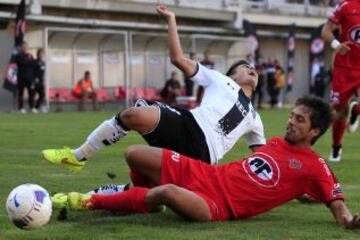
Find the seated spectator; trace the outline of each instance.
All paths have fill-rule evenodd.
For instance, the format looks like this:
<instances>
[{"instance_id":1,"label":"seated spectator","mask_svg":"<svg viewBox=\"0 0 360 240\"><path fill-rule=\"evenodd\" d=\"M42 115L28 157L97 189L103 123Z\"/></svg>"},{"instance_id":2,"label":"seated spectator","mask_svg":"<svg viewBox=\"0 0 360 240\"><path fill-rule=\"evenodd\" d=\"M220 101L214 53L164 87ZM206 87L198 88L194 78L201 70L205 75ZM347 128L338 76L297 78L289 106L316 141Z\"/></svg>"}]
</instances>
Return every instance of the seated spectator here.
<instances>
[{"instance_id":1,"label":"seated spectator","mask_svg":"<svg viewBox=\"0 0 360 240\"><path fill-rule=\"evenodd\" d=\"M96 110L98 109L97 102L97 95L95 91L92 83L90 71L85 71L84 76L83 78L78 81L74 88L72 93L74 97L80 100L79 105L79 111L84 111L85 109L85 100L88 99L92 99L93 103L93 109Z\"/></svg>"},{"instance_id":2,"label":"seated spectator","mask_svg":"<svg viewBox=\"0 0 360 240\"><path fill-rule=\"evenodd\" d=\"M176 97L180 95L180 89L181 87L178 79L178 75L176 71L174 71L171 73L171 77L170 79L166 81L165 85L161 92L161 95L163 99L163 101L167 103L168 104L172 104L175 102L176 98Z\"/></svg>"}]
</instances>

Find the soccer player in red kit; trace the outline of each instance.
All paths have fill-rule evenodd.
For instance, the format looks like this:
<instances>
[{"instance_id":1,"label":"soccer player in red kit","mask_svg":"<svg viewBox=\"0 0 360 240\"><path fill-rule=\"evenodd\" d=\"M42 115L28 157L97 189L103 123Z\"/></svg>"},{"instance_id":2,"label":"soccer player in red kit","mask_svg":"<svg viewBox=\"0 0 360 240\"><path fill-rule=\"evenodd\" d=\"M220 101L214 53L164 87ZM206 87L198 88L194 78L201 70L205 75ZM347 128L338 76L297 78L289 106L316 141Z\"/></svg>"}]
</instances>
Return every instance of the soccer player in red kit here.
<instances>
[{"instance_id":1,"label":"soccer player in red kit","mask_svg":"<svg viewBox=\"0 0 360 240\"><path fill-rule=\"evenodd\" d=\"M317 98L304 97L298 100L289 117L284 138L274 138L247 158L221 166L213 166L190 158L170 150L144 146L135 146L129 147L126 153L126 160L132 172L131 176L134 187L127 191L110 195L69 193L67 199L67 203L71 209L104 209L114 211L146 213L155 209L160 205L165 205L188 219L199 221L223 221L233 219L245 219L270 210L306 193L315 199L327 205L332 213L336 221L348 228L360 228L360 219L357 215L353 216L346 206L340 185L323 159L310 148L326 130L331 122L331 110L329 105Z\"/></svg>"},{"instance_id":2,"label":"soccer player in red kit","mask_svg":"<svg viewBox=\"0 0 360 240\"><path fill-rule=\"evenodd\" d=\"M334 61L332 90L330 96L332 107L336 110L332 127L332 150L328 161L339 162L341 159L343 135L347 126L349 132L355 132L359 123L358 116L360 112L360 106L359 102L360 96L360 0L345 0L338 5L326 24L323 26L322 35L325 40L331 43L331 47L335 50L336 55ZM334 38L333 31L337 29L340 31L340 41ZM357 96L357 101L350 102L353 96Z\"/></svg>"}]
</instances>

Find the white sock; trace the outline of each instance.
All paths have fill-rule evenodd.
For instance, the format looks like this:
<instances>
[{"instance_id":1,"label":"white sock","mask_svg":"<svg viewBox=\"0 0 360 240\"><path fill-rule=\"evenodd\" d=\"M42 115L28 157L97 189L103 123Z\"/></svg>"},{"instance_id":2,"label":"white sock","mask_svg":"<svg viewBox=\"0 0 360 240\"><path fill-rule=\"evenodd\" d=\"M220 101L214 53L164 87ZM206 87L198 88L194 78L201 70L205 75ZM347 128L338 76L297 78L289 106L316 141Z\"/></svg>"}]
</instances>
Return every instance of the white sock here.
<instances>
[{"instance_id":1,"label":"white sock","mask_svg":"<svg viewBox=\"0 0 360 240\"><path fill-rule=\"evenodd\" d=\"M98 151L107 146L115 143L127 135L127 131L123 130L121 126L118 125L114 117L108 120L107 120L102 123L88 136L86 142L76 149L73 152L77 160L84 160L88 159Z\"/></svg>"},{"instance_id":2,"label":"white sock","mask_svg":"<svg viewBox=\"0 0 360 240\"><path fill-rule=\"evenodd\" d=\"M87 195L100 194L104 195L108 195L121 192L124 192L125 190L126 185L120 185L108 184L99 187L86 193Z\"/></svg>"}]
</instances>

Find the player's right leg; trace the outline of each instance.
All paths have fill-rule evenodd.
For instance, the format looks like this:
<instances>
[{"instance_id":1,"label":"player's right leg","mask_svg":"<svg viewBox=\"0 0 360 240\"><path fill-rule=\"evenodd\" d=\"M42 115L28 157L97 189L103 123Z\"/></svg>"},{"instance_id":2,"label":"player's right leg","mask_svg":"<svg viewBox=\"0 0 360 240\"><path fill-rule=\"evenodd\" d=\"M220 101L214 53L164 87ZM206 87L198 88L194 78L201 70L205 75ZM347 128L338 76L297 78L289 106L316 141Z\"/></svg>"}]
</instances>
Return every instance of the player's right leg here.
<instances>
[{"instance_id":1,"label":"player's right leg","mask_svg":"<svg viewBox=\"0 0 360 240\"><path fill-rule=\"evenodd\" d=\"M203 165L210 168L214 167L201 162L192 160L175 152L142 145L128 147L125 155L129 167L145 177L148 177L153 183L157 184L164 183L164 185L153 187L155 188L133 187L127 191L108 195L96 194L91 195L72 192L68 194L67 203L70 209L76 210L89 209L101 209L113 211L145 213L158 210L159 206L164 205L168 206L178 213L187 218L195 221L224 220L229 219L229 214L224 212L224 207L218 206L214 199L205 194L209 189L201 184L192 186L198 186L194 192L191 187L188 188L174 185L173 183L183 183L189 186L192 180L190 176L198 174L192 171L187 177L183 169L191 169L186 167L190 164L196 164L193 169L197 169L196 165ZM63 195L58 196L63 197ZM218 199L218 197L213 198Z\"/></svg>"},{"instance_id":2,"label":"player's right leg","mask_svg":"<svg viewBox=\"0 0 360 240\"><path fill-rule=\"evenodd\" d=\"M150 189L146 188L134 187L128 191L109 195L104 195L98 194L90 195L73 192L68 194L68 198L67 203L70 209L75 210L94 210L99 209L122 212L143 213L151 212L158 209L160 205L166 205L176 212L189 220L200 221L210 221L212 218L211 210L206 200L190 190L171 184L167 184Z\"/></svg>"},{"instance_id":3,"label":"player's right leg","mask_svg":"<svg viewBox=\"0 0 360 240\"><path fill-rule=\"evenodd\" d=\"M158 106L144 106L140 107L133 107L125 110L114 117L101 123L87 138L85 142L79 147L74 150L68 149L49 149L42 151L44 159L54 164L64 164L68 166L70 171L77 172L81 170L85 164L86 160L88 159L98 151L105 147L115 143L126 136L129 130L134 130L140 133L146 133L151 131L155 128L159 121L160 115L160 111Z\"/></svg>"}]
</instances>

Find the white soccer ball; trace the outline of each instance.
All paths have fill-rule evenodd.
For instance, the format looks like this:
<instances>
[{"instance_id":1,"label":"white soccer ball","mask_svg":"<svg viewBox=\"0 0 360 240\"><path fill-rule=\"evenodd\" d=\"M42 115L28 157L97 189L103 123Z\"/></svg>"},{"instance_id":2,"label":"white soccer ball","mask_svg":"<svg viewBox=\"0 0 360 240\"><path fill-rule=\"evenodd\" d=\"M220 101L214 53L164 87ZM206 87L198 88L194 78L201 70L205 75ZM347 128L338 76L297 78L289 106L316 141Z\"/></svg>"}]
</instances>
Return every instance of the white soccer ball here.
<instances>
[{"instance_id":1,"label":"white soccer ball","mask_svg":"<svg viewBox=\"0 0 360 240\"><path fill-rule=\"evenodd\" d=\"M9 195L6 202L6 209L10 220L16 227L27 230L32 230L40 228L48 222L51 216L52 212L52 202L50 198L49 194L45 189L38 185L27 183L29 184L24 184L17 187L12 190Z\"/></svg>"}]
</instances>

